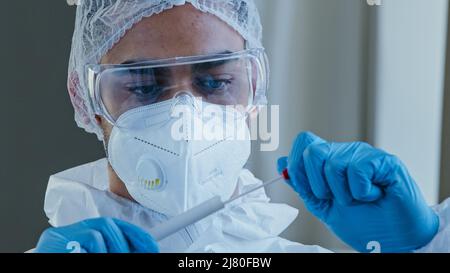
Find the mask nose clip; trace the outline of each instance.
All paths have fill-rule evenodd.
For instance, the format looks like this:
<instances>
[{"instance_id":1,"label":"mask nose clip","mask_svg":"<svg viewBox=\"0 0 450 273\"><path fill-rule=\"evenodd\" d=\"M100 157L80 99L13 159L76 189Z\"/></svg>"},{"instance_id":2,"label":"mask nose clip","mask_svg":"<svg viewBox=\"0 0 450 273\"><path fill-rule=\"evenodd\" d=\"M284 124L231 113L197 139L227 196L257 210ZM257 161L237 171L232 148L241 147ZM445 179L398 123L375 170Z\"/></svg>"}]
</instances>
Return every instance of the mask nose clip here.
<instances>
[{"instance_id":1,"label":"mask nose clip","mask_svg":"<svg viewBox=\"0 0 450 273\"><path fill-rule=\"evenodd\" d=\"M173 102L171 109L172 114L173 113L176 107L182 106L183 107L189 107L198 113L200 110L200 108L196 99L191 92L187 91L181 91L174 95Z\"/></svg>"}]
</instances>

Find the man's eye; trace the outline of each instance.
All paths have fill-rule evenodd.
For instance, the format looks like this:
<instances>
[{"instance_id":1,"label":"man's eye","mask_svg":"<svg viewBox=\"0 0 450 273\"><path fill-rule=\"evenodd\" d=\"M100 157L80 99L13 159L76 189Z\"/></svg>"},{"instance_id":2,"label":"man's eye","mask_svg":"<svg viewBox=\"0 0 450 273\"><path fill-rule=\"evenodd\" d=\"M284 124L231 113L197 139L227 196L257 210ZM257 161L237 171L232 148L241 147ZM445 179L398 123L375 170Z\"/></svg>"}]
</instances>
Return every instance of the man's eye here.
<instances>
[{"instance_id":1,"label":"man's eye","mask_svg":"<svg viewBox=\"0 0 450 273\"><path fill-rule=\"evenodd\" d=\"M156 85L143 85L139 86L131 86L127 87L127 90L130 92L135 94L139 96L159 96L162 91L162 89L160 86Z\"/></svg>"},{"instance_id":2,"label":"man's eye","mask_svg":"<svg viewBox=\"0 0 450 273\"><path fill-rule=\"evenodd\" d=\"M204 91L209 92L213 92L222 91L226 89L231 83L231 79L219 78L215 78L211 76L207 76L205 77L200 77L195 80L195 85L200 88Z\"/></svg>"}]
</instances>

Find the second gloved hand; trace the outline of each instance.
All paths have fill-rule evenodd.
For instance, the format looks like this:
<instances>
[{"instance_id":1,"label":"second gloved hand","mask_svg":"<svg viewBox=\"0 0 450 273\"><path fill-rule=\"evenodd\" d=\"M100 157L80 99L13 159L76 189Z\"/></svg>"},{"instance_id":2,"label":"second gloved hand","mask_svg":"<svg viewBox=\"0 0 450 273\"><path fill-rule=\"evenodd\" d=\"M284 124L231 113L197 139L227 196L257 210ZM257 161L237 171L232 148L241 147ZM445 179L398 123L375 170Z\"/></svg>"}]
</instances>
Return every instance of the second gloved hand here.
<instances>
[{"instance_id":1,"label":"second gloved hand","mask_svg":"<svg viewBox=\"0 0 450 273\"><path fill-rule=\"evenodd\" d=\"M87 220L68 226L56 228L48 228L41 236L37 246L35 252L40 253L158 253L159 249L157 244L150 235L138 227L120 220L108 218L99 218Z\"/></svg>"},{"instance_id":2,"label":"second gloved hand","mask_svg":"<svg viewBox=\"0 0 450 273\"><path fill-rule=\"evenodd\" d=\"M345 242L360 252L369 252L368 244L372 242L378 243L382 252L406 252L415 250L428 244L438 231L439 223L438 217L426 203L418 187L402 163L395 157L364 143L329 143L310 133L304 133L298 137L294 144L289 158L281 158L278 163L279 172L288 167L291 186L296 190L304 201L307 208Z\"/></svg>"}]
</instances>

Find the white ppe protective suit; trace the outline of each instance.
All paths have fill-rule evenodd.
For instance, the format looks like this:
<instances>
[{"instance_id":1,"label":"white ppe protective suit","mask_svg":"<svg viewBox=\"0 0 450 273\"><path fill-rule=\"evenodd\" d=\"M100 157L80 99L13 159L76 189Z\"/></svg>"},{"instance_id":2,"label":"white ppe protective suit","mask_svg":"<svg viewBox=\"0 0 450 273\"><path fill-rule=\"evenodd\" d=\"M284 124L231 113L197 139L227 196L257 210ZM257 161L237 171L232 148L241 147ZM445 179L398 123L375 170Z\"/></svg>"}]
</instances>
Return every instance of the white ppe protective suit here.
<instances>
[{"instance_id":1,"label":"white ppe protective suit","mask_svg":"<svg viewBox=\"0 0 450 273\"><path fill-rule=\"evenodd\" d=\"M440 205L434 207L435 212L438 214L440 221L440 225L439 230L437 234L431 242L426 246L416 251L418 253L450 253L450 199L448 199Z\"/></svg>"},{"instance_id":2,"label":"white ppe protective suit","mask_svg":"<svg viewBox=\"0 0 450 273\"><path fill-rule=\"evenodd\" d=\"M329 252L319 246L307 246L278 237L297 217L298 211L284 204L271 204L263 189L262 189L245 197L233 206L215 214L159 242L161 252L211 252L215 253L268 252L272 253L285 252ZM147 230L167 219L164 216L129 200L118 196L110 192L107 171L107 163L106 158L98 161L70 169L50 177L48 188L46 193L44 209L52 226L58 227L72 224L83 220L100 217L111 217L126 221ZM238 193L243 193L263 183L257 179L249 171L244 169L239 177L238 186Z\"/></svg>"}]
</instances>

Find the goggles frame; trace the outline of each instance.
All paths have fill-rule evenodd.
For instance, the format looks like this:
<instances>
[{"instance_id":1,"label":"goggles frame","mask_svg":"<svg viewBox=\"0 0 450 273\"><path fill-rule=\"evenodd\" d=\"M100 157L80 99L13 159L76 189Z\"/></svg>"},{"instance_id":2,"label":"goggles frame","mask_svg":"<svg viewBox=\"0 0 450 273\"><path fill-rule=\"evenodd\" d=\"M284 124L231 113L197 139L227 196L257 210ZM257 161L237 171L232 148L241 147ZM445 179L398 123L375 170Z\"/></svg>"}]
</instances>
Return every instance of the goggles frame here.
<instances>
[{"instance_id":1,"label":"goggles frame","mask_svg":"<svg viewBox=\"0 0 450 273\"><path fill-rule=\"evenodd\" d=\"M85 73L87 81L88 92L87 96L95 115L102 116L113 126L117 123L108 111L101 98L100 91L100 79L103 72L113 69L119 70L122 69L126 70L131 68L135 69L152 68L172 67L184 65L200 64L201 63L223 61L242 58L249 58L253 59L258 67L256 69L258 73L257 78L262 80L257 80L252 100L251 99L246 112L250 112L261 106L266 104L265 98L269 84L269 68L267 56L263 48L255 48L236 52L224 54L203 55L180 57L147 61L130 64L90 64L85 66ZM251 72L248 77L251 77Z\"/></svg>"}]
</instances>

